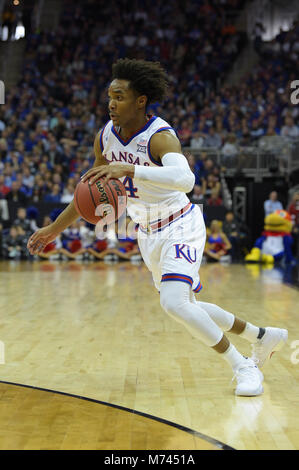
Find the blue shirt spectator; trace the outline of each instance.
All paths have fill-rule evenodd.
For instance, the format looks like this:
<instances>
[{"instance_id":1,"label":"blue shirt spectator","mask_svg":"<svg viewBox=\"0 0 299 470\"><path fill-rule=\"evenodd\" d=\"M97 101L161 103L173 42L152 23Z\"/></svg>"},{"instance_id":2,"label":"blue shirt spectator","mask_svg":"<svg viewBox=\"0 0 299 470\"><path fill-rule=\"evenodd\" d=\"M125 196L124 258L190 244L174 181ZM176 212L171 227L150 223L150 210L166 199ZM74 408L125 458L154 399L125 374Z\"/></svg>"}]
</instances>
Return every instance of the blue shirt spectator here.
<instances>
[{"instance_id":1,"label":"blue shirt spectator","mask_svg":"<svg viewBox=\"0 0 299 470\"><path fill-rule=\"evenodd\" d=\"M278 196L276 191L272 191L269 196L269 199L264 202L264 208L265 216L266 216L276 211L277 210L283 210L283 208L282 204L277 198Z\"/></svg>"}]
</instances>

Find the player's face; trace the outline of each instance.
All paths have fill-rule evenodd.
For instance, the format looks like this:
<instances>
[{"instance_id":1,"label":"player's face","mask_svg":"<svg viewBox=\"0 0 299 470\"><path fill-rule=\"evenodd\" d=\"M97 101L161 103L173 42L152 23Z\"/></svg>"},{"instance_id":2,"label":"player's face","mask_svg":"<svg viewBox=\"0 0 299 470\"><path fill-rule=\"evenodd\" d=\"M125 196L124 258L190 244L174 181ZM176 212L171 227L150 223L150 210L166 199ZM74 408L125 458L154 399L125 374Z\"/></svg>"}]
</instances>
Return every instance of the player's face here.
<instances>
[{"instance_id":1,"label":"player's face","mask_svg":"<svg viewBox=\"0 0 299 470\"><path fill-rule=\"evenodd\" d=\"M129 82L126 80L116 79L112 81L108 90L109 104L109 112L110 118L113 122L114 125L119 126L123 128L130 126L130 124L136 120L136 113L142 109L142 97L137 97L133 90L129 88Z\"/></svg>"}]
</instances>

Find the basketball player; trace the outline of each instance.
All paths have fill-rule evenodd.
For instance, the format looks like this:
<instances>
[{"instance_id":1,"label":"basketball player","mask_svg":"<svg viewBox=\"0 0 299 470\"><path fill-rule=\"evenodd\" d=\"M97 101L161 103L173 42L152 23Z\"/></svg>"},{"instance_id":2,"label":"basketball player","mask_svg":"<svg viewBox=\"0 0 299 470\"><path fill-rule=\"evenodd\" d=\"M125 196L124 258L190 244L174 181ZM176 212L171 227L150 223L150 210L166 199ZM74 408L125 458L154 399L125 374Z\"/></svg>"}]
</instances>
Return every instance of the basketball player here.
<instances>
[{"instance_id":1,"label":"basketball player","mask_svg":"<svg viewBox=\"0 0 299 470\"><path fill-rule=\"evenodd\" d=\"M128 192L128 211L133 221L139 224L138 241L142 256L153 276L155 285L160 294L160 304L167 314L180 323L194 336L213 349L232 367L237 383L235 395L255 396L263 393L263 375L257 366L262 367L273 351L279 349L287 339L287 330L269 327L261 328L243 320L215 305L196 300L194 294L201 290L199 271L206 238L206 232L203 217L199 207L191 204L186 195L194 187L194 176L181 149L180 143L175 132L168 123L156 116L148 116L145 111L150 103L163 102L167 91L167 76L159 63L140 60L120 59L112 67L112 81L108 90L110 120L96 136L94 143L95 161L93 167L81 179L92 184L100 177L121 179ZM54 239L79 217L72 201L52 224L35 232L28 241L28 248L31 254L35 254ZM223 332L235 333L253 344L253 358L246 358L238 351Z\"/></svg>"}]
</instances>

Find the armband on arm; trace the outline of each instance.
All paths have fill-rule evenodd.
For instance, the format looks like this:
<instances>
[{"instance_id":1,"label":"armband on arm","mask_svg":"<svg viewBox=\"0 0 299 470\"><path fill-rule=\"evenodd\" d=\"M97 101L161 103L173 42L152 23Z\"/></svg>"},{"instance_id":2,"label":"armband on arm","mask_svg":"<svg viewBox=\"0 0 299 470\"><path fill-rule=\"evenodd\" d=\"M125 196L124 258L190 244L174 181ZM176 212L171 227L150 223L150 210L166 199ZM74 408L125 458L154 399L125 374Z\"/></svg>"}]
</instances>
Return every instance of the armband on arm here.
<instances>
[{"instance_id":1,"label":"armband on arm","mask_svg":"<svg viewBox=\"0 0 299 470\"><path fill-rule=\"evenodd\" d=\"M134 179L149 181L157 183L166 188L183 192L188 193L192 190L195 182L195 177L189 166L187 159L181 154L173 152L165 154L162 158L162 167L135 166L135 170Z\"/></svg>"}]
</instances>

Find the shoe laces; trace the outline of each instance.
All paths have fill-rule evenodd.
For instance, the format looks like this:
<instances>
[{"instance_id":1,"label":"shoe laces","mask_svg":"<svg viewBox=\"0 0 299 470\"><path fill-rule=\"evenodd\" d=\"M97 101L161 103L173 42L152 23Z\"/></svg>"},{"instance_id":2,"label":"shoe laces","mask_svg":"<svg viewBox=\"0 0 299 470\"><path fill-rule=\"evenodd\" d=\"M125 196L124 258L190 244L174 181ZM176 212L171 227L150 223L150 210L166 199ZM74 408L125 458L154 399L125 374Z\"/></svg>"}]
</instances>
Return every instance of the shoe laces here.
<instances>
[{"instance_id":1,"label":"shoe laces","mask_svg":"<svg viewBox=\"0 0 299 470\"><path fill-rule=\"evenodd\" d=\"M232 383L236 378L237 380L237 381L243 378L256 378L256 369L257 369L256 365L242 365L236 370L234 375L231 381Z\"/></svg>"}]
</instances>

